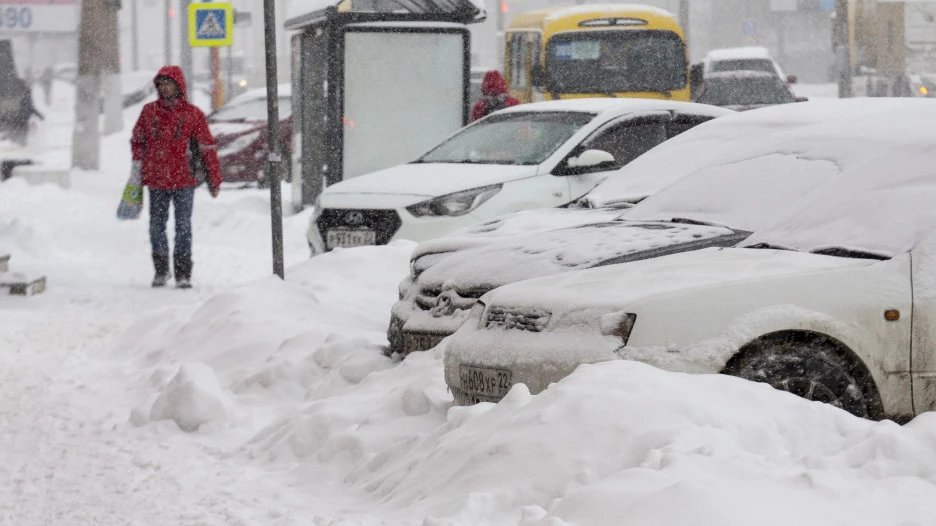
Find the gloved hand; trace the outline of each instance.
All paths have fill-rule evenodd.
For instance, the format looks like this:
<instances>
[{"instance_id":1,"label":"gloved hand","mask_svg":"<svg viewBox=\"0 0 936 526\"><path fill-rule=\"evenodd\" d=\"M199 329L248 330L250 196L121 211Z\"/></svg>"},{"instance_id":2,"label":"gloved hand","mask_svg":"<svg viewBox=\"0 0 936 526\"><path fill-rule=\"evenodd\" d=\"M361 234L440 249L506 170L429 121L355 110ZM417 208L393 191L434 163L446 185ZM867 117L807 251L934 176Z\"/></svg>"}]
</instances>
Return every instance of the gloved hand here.
<instances>
[{"instance_id":1,"label":"gloved hand","mask_svg":"<svg viewBox=\"0 0 936 526\"><path fill-rule=\"evenodd\" d=\"M141 177L141 173L142 163L143 162L136 160L132 161L132 166L131 171L132 175L139 177Z\"/></svg>"}]
</instances>

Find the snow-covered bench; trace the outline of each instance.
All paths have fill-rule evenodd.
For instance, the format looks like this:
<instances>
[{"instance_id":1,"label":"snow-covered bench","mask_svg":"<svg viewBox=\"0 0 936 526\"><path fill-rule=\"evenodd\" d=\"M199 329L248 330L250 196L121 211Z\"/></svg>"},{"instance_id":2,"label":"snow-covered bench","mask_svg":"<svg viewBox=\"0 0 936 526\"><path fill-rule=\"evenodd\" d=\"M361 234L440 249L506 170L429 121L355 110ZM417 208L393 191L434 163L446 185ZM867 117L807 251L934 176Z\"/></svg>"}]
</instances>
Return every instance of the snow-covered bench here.
<instances>
[{"instance_id":1,"label":"snow-covered bench","mask_svg":"<svg viewBox=\"0 0 936 526\"><path fill-rule=\"evenodd\" d=\"M10 271L9 262L12 256L0 253L0 289L7 289L9 294L26 296L42 293L45 289L47 279L43 276L32 276L19 272Z\"/></svg>"}]
</instances>

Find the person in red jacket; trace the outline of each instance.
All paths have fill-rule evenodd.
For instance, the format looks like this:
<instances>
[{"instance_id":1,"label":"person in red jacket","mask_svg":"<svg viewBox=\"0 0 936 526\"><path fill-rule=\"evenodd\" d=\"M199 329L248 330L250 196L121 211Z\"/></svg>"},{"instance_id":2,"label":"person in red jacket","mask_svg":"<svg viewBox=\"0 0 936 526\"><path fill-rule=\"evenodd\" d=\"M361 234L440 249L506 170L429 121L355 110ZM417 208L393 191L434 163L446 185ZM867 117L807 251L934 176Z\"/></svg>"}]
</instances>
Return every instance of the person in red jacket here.
<instances>
[{"instance_id":1,"label":"person in red jacket","mask_svg":"<svg viewBox=\"0 0 936 526\"><path fill-rule=\"evenodd\" d=\"M519 105L520 101L516 98L509 95L505 80L498 70L490 70L485 75L482 82L481 90L483 98L474 104L472 111L471 120L473 122L493 112L509 107Z\"/></svg>"},{"instance_id":2,"label":"person in red jacket","mask_svg":"<svg viewBox=\"0 0 936 526\"><path fill-rule=\"evenodd\" d=\"M177 288L190 288L192 269L192 214L195 188L200 184L192 159L202 159L211 196L218 197L221 181L220 166L214 141L203 112L187 100L186 82L179 66L166 66L160 70L154 80L160 98L144 106L132 133L131 144L134 171L142 176L142 185L149 187L150 237L155 275L151 286L160 288L166 285L170 276L170 252L166 231L170 205L174 207L175 227L175 242L172 260Z\"/></svg>"}]
</instances>

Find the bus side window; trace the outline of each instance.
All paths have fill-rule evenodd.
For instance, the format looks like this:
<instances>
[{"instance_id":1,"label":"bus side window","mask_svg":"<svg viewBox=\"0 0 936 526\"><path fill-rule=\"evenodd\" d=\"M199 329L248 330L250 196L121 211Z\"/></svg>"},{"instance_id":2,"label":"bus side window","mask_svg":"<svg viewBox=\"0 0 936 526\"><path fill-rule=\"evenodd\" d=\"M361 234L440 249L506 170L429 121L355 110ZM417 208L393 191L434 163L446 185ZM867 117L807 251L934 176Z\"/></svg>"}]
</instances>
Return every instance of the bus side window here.
<instances>
[{"instance_id":1,"label":"bus side window","mask_svg":"<svg viewBox=\"0 0 936 526\"><path fill-rule=\"evenodd\" d=\"M528 38L530 53L530 83L533 87L540 88L545 88L545 71L543 67L542 56L542 38L540 33L531 33Z\"/></svg>"},{"instance_id":2,"label":"bus side window","mask_svg":"<svg viewBox=\"0 0 936 526\"><path fill-rule=\"evenodd\" d=\"M527 71L527 58L526 49L524 45L526 33L518 32L510 35L509 49L510 53L509 82L510 88L520 90L528 88Z\"/></svg>"}]
</instances>

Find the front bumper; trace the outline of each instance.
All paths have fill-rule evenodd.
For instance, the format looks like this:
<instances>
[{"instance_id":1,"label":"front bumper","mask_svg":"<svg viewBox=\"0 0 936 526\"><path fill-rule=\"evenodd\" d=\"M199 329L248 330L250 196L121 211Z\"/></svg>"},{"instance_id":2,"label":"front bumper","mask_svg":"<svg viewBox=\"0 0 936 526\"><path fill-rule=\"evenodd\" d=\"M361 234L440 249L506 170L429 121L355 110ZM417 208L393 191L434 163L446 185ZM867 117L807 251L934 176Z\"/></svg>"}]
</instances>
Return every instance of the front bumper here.
<instances>
[{"instance_id":1,"label":"front bumper","mask_svg":"<svg viewBox=\"0 0 936 526\"><path fill-rule=\"evenodd\" d=\"M448 341L444 358L444 374L446 383L453 394L457 405L469 405L480 402L498 402L506 391L495 394L479 391L463 384L464 372L463 367L509 373L509 386L524 383L532 394L536 394L569 375L580 365L619 359L615 352L623 344L619 338L601 335L600 330L557 332L550 331L534 332L520 330L480 328L477 320L472 317Z\"/></svg>"},{"instance_id":2,"label":"front bumper","mask_svg":"<svg viewBox=\"0 0 936 526\"><path fill-rule=\"evenodd\" d=\"M324 208L321 212L313 215L307 234L310 247L315 255L332 249L326 243L329 230L340 230L352 232L369 230L374 232L375 244L384 245L397 240L409 240L418 242L439 237L461 228L477 224L481 219L470 214L454 217L415 218L405 208L391 209Z\"/></svg>"}]
</instances>

